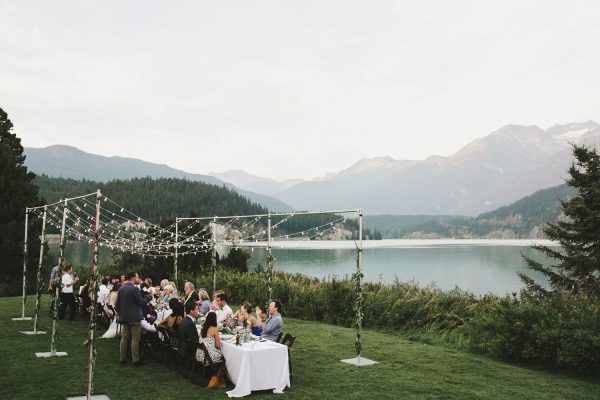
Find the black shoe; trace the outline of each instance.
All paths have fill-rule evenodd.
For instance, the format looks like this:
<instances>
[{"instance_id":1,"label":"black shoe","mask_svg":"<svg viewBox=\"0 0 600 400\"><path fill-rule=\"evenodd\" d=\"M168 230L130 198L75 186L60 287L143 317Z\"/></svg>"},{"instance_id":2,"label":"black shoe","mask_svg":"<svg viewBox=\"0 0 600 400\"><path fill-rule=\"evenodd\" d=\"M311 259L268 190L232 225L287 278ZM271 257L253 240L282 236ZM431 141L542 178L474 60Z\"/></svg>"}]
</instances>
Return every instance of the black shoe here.
<instances>
[{"instance_id":1,"label":"black shoe","mask_svg":"<svg viewBox=\"0 0 600 400\"><path fill-rule=\"evenodd\" d=\"M126 365L127 362L125 361L120 361L120 365L123 365L121 366Z\"/></svg>"},{"instance_id":2,"label":"black shoe","mask_svg":"<svg viewBox=\"0 0 600 400\"><path fill-rule=\"evenodd\" d=\"M139 362L133 362L132 366L133 365L135 367L139 367L144 365L145 364L141 361L137 361Z\"/></svg>"}]
</instances>

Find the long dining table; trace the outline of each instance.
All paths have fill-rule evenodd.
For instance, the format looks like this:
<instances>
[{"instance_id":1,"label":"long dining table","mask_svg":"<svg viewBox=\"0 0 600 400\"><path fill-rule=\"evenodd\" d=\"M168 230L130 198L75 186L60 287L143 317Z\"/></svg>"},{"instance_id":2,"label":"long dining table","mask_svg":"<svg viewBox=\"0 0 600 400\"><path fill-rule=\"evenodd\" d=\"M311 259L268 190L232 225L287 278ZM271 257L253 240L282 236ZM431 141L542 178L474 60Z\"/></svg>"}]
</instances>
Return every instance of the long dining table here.
<instances>
[{"instance_id":1,"label":"long dining table","mask_svg":"<svg viewBox=\"0 0 600 400\"><path fill-rule=\"evenodd\" d=\"M225 361L229 378L235 385L234 389L227 392L229 397L241 397L251 394L251 391L273 389L273 393L282 393L286 387L290 387L289 369L288 348L284 345L266 340L252 340L239 345L235 345L235 337L228 340L221 340L221 348Z\"/></svg>"}]
</instances>

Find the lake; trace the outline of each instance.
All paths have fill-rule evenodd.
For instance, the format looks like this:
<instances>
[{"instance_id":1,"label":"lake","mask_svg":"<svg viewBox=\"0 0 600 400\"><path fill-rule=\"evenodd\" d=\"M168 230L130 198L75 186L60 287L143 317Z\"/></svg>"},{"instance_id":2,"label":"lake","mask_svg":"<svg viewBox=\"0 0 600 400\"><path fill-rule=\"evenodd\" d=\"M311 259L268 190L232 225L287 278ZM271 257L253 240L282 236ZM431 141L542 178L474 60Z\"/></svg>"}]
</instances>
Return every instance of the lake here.
<instances>
[{"instance_id":1,"label":"lake","mask_svg":"<svg viewBox=\"0 0 600 400\"><path fill-rule=\"evenodd\" d=\"M391 283L396 279L403 281L414 281L423 286L434 283L442 289L449 290L458 287L481 295L489 292L500 295L517 291L524 286L516 273L523 272L545 285L545 280L542 275L528 269L522 257L523 254L548 265L548 260L529 247L535 241L529 240L383 240L381 241L363 241L363 271L366 281ZM326 277L350 275L355 271L356 261L356 251L352 242L309 242L288 242L281 244L274 242L272 252L274 259L274 269L289 272L297 272L320 278ZM266 248L249 245L251 257L249 265L253 266L259 263L266 266ZM556 245L550 241L536 240L535 244Z\"/></svg>"},{"instance_id":2,"label":"lake","mask_svg":"<svg viewBox=\"0 0 600 400\"><path fill-rule=\"evenodd\" d=\"M533 243L553 245L550 241L538 240L383 240L379 241L363 241L363 270L366 281L390 283L397 279L401 281L414 281L423 286L434 283L442 289L449 290L458 287L481 295L489 292L500 295L518 291L523 286L516 273L524 272L541 283L545 283L543 276L528 269L521 255L526 255L544 263L549 263L540 254L529 247ZM296 272L320 278L336 276L341 277L352 274L355 270L356 251L352 241L287 241L273 243L274 270ZM67 260L75 264L91 264L91 248L90 244L68 243L66 249ZM259 263L266 267L266 250L263 243L244 243L251 256L249 266L251 270ZM100 254L100 264L112 263L112 254L101 247ZM51 246L51 254L58 254L56 246Z\"/></svg>"}]
</instances>

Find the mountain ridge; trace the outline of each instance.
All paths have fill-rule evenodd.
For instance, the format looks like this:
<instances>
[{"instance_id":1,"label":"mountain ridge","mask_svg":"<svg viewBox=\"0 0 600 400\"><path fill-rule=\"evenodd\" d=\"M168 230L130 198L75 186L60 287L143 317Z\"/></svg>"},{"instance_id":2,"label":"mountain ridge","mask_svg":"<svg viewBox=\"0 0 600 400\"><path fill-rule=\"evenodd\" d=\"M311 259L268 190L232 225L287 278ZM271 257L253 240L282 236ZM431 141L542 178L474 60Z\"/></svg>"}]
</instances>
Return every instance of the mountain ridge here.
<instances>
[{"instance_id":1,"label":"mountain ridge","mask_svg":"<svg viewBox=\"0 0 600 400\"><path fill-rule=\"evenodd\" d=\"M106 182L116 179L129 179L145 177L160 178L175 178L186 179L230 188L254 202L262 205L273 211L294 211L292 207L279 200L272 197L247 191L208 175L190 173L172 168L165 164L157 164L133 158L117 156L103 156L86 152L75 147L66 145L54 145L43 148L35 148L27 147L23 149L26 156L25 165L33 172L37 174L44 174L49 176L76 179L85 179L102 182Z\"/></svg>"},{"instance_id":2,"label":"mountain ridge","mask_svg":"<svg viewBox=\"0 0 600 400\"><path fill-rule=\"evenodd\" d=\"M99 180L132 178L141 176L182 178L231 187L252 200L274 211L344 209L362 208L366 214L441 214L474 216L511 203L538 190L561 184L572 159L570 143L585 143L597 146L600 141L600 124L590 120L582 123L557 124L545 130L535 125L508 124L483 137L473 140L449 156L432 155L421 160L397 160L389 156L362 158L348 167L313 180L294 180L278 181L253 175L241 170L211 172L207 175L193 174L171 168L166 165L123 157L107 157L95 155L67 146L53 146L43 149L25 148L26 162L32 171L58 176ZM73 160L59 153L66 148L85 157ZM37 154L46 150L48 160Z\"/></svg>"}]
</instances>

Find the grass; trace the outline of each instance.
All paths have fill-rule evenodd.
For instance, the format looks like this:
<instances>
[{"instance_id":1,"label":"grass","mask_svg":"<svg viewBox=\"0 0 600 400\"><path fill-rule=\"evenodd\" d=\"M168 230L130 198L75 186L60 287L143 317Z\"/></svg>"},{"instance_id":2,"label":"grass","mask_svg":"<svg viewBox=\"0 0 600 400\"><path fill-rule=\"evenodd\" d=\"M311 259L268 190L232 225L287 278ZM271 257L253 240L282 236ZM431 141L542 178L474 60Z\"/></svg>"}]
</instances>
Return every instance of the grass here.
<instances>
[{"instance_id":1,"label":"grass","mask_svg":"<svg viewBox=\"0 0 600 400\"><path fill-rule=\"evenodd\" d=\"M358 367L340 363L340 359L353 357L354 330L284 317L284 330L297 337L292 353L294 376L292 387L282 395L275 395L269 391L253 392L252 398L319 399L594 399L600 398L600 385L597 378L578 378L509 364L445 347L412 342L393 335L370 331L364 332L363 355L380 362L374 366ZM69 396L84 394L87 359L87 348L83 345L88 325L83 321L61 321L58 351L68 351L68 357L37 359L34 352L50 351L50 335L27 336L18 332L32 329L32 321L10 321L20 314L20 298L0 298L0 379L1 397L11 399L63 399ZM226 399L225 390L207 390L194 385L166 366L150 361L143 367L120 366L118 362L118 341L99 339L94 392L106 394L113 400L124 399ZM48 317L49 297L44 297L41 315L41 329L51 331L51 321ZM29 297L27 307L29 316L33 315L34 299Z\"/></svg>"}]
</instances>

